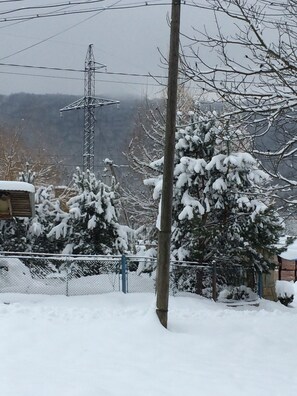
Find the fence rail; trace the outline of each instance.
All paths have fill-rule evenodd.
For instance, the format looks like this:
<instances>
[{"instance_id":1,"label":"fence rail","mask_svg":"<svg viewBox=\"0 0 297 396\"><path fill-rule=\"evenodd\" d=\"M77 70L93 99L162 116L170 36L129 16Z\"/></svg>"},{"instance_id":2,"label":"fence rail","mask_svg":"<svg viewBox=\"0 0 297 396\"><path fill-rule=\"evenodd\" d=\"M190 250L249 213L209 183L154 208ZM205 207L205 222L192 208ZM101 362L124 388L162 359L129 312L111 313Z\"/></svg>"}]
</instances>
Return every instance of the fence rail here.
<instances>
[{"instance_id":1,"label":"fence rail","mask_svg":"<svg viewBox=\"0 0 297 396\"><path fill-rule=\"evenodd\" d=\"M155 258L124 255L118 256L59 255L35 253L18 253L2 252L0 256L0 293L10 293L8 292L35 294L61 294L69 296L75 295L96 294L120 291L125 293L132 292L155 292L156 271L157 263ZM184 292L196 293L216 300L220 287L229 285L236 286L246 283L247 275L247 269L237 265L201 264L186 262L172 262L170 268L170 292L174 295Z\"/></svg>"}]
</instances>

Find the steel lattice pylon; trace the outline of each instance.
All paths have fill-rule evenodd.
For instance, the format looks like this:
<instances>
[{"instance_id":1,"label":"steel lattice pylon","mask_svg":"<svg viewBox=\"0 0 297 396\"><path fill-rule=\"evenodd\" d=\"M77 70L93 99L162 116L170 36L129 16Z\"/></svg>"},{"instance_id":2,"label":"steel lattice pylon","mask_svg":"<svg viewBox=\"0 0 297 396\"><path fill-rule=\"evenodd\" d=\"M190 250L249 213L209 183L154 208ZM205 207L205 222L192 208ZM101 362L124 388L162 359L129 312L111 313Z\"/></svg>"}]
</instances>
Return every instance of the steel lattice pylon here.
<instances>
[{"instance_id":1,"label":"steel lattice pylon","mask_svg":"<svg viewBox=\"0 0 297 396\"><path fill-rule=\"evenodd\" d=\"M108 105L119 104L119 101L100 98L95 98L95 71L105 66L102 65L96 66L93 51L93 45L89 44L85 61L84 80L84 97L77 100L61 109L60 112L80 109L84 109L84 129L83 152L83 169L85 172L88 168L92 172L94 172L94 147L95 125L96 121L95 114L95 108Z\"/></svg>"}]
</instances>

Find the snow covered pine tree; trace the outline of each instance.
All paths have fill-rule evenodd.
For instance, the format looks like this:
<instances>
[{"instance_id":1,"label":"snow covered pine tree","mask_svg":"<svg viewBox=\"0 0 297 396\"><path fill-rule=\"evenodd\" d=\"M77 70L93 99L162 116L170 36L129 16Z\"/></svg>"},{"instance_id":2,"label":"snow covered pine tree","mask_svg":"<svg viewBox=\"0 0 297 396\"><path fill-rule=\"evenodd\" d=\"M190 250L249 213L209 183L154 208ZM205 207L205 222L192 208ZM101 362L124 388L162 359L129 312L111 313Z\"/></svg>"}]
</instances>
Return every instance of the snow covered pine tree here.
<instances>
[{"instance_id":1,"label":"snow covered pine tree","mask_svg":"<svg viewBox=\"0 0 297 396\"><path fill-rule=\"evenodd\" d=\"M63 253L84 254L119 254L128 249L128 227L119 224L116 210L114 205L115 195L114 188L108 186L96 178L94 174L88 171L83 173L78 167L76 172L73 176L74 188L77 194L71 198L67 204L69 211L53 229L49 233L49 237L53 236L64 241L64 248Z\"/></svg>"},{"instance_id":2,"label":"snow covered pine tree","mask_svg":"<svg viewBox=\"0 0 297 396\"><path fill-rule=\"evenodd\" d=\"M179 261L193 261L206 264L215 261L221 266L227 267L229 263L249 266L253 266L260 271L266 271L272 266L271 257L277 250L275 245L282 230L280 220L273 207L272 202L267 191L263 189L269 178L266 173L260 170L257 161L244 149L249 141L249 136L235 127L228 121L221 121L215 112L202 113L198 108L193 112L189 112L189 121L187 125L177 129L176 138L176 149L174 175L172 246L172 258ZM146 180L146 184L154 186L154 199L161 198L163 158L154 162L151 166L160 171L159 177ZM189 290L195 291L195 281L186 283Z\"/></svg>"},{"instance_id":3,"label":"snow covered pine tree","mask_svg":"<svg viewBox=\"0 0 297 396\"><path fill-rule=\"evenodd\" d=\"M35 216L31 219L29 219L28 224L27 237L30 242L30 251L48 253L60 253L64 246L61 241L49 236L50 232L55 225L60 223L63 218L68 215L63 210L59 199L55 197L53 186L42 186L37 189L35 195Z\"/></svg>"}]
</instances>

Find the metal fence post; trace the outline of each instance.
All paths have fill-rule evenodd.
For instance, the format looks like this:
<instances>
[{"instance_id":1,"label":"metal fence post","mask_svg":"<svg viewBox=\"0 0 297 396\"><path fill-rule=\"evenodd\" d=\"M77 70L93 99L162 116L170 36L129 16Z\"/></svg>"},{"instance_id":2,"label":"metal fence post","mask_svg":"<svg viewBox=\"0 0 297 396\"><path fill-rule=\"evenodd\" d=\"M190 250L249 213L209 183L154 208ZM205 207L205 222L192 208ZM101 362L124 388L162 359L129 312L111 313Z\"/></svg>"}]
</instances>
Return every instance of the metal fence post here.
<instances>
[{"instance_id":1,"label":"metal fence post","mask_svg":"<svg viewBox=\"0 0 297 396\"><path fill-rule=\"evenodd\" d=\"M69 274L70 272L68 266L66 266L66 295L68 298L69 294Z\"/></svg>"},{"instance_id":2,"label":"metal fence post","mask_svg":"<svg viewBox=\"0 0 297 396\"><path fill-rule=\"evenodd\" d=\"M217 274L216 261L213 261L213 265L212 282L212 297L214 301L217 301Z\"/></svg>"},{"instance_id":3,"label":"metal fence post","mask_svg":"<svg viewBox=\"0 0 297 396\"><path fill-rule=\"evenodd\" d=\"M127 263L126 256L124 255L122 255L121 259L121 263L122 281L122 292L126 294L128 292L127 283Z\"/></svg>"}]
</instances>

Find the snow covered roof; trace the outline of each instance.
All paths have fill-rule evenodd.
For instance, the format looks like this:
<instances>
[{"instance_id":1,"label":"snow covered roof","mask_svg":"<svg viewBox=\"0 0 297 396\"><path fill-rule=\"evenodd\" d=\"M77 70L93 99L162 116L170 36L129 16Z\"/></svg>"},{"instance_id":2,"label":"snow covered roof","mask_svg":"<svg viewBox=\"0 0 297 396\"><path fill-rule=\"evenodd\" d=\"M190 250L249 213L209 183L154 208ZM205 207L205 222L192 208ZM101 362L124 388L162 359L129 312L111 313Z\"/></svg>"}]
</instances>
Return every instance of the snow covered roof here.
<instances>
[{"instance_id":1,"label":"snow covered roof","mask_svg":"<svg viewBox=\"0 0 297 396\"><path fill-rule=\"evenodd\" d=\"M35 187L31 184L25 182L17 181L0 181L0 191L22 191L31 193L35 193Z\"/></svg>"},{"instance_id":2,"label":"snow covered roof","mask_svg":"<svg viewBox=\"0 0 297 396\"><path fill-rule=\"evenodd\" d=\"M286 251L282 252L280 255L281 258L288 260L297 260L297 240L295 240L292 244L288 246Z\"/></svg>"},{"instance_id":3,"label":"snow covered roof","mask_svg":"<svg viewBox=\"0 0 297 396\"><path fill-rule=\"evenodd\" d=\"M0 218L3 219L10 219L14 217L30 217L34 216L35 210L34 199L35 187L31 184L25 182L11 181L0 181L0 201L1 205Z\"/></svg>"}]
</instances>

